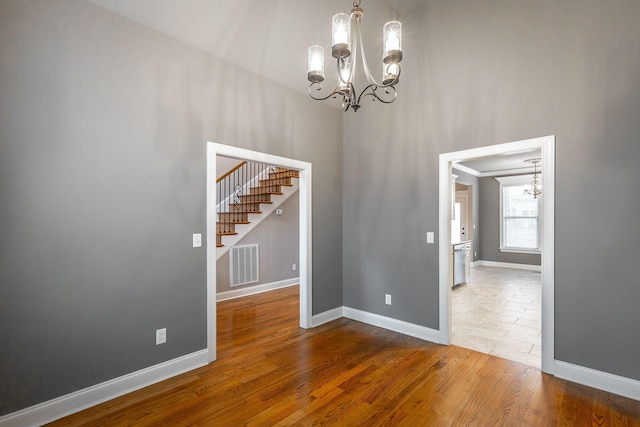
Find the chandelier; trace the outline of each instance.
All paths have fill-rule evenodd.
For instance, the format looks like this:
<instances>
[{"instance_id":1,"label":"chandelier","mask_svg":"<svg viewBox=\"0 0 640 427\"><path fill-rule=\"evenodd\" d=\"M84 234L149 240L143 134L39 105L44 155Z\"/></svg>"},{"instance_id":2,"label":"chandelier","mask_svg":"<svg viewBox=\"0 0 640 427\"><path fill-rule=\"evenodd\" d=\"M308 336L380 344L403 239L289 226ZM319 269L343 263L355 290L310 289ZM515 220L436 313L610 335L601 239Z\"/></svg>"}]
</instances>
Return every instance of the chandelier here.
<instances>
[{"instance_id":1,"label":"chandelier","mask_svg":"<svg viewBox=\"0 0 640 427\"><path fill-rule=\"evenodd\" d=\"M535 200L542 192L542 188L537 172L537 164L541 162L541 158L536 158L532 159L525 160L526 163L532 163L534 166L534 174L531 183L530 188L525 188L524 194L528 195L532 195Z\"/></svg>"},{"instance_id":2,"label":"chandelier","mask_svg":"<svg viewBox=\"0 0 640 427\"><path fill-rule=\"evenodd\" d=\"M338 82L332 92L325 96L321 93L314 97L314 92L322 91L322 83L325 79L324 68L324 50L322 46L316 45L310 47L308 51L308 66L309 94L314 100L325 100L331 97L336 98L341 96L343 108L346 112L350 106L355 112L361 107L360 102L364 97L369 96L384 103L392 103L397 97L395 86L398 83L401 69L399 63L402 59L402 24L397 21L388 22L383 27L382 84L377 83L371 73L366 60L361 31L361 26L363 10L360 6L362 0L354 0L351 14L340 13L332 17L332 55L336 60ZM361 57L364 71L368 84L358 95L354 83L358 52Z\"/></svg>"}]
</instances>

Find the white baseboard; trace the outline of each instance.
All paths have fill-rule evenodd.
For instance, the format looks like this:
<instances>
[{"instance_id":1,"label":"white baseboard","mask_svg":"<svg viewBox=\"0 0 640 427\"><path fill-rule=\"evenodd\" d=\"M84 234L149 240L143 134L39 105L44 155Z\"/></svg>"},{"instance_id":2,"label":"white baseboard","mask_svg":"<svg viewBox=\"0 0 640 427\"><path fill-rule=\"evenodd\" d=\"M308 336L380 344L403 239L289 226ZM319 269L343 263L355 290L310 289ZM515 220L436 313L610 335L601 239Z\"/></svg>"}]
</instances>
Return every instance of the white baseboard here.
<instances>
[{"instance_id":1,"label":"white baseboard","mask_svg":"<svg viewBox=\"0 0 640 427\"><path fill-rule=\"evenodd\" d=\"M338 307L312 316L312 327L316 327L334 320L344 317L343 307Z\"/></svg>"},{"instance_id":2,"label":"white baseboard","mask_svg":"<svg viewBox=\"0 0 640 427\"><path fill-rule=\"evenodd\" d=\"M636 400L640 400L640 381L635 380L604 372L556 360L554 373L556 377L605 391Z\"/></svg>"},{"instance_id":3,"label":"white baseboard","mask_svg":"<svg viewBox=\"0 0 640 427\"><path fill-rule=\"evenodd\" d=\"M485 266L506 268L526 270L533 271L541 272L541 265L535 265L523 264L500 262L479 260L474 262L473 265L474 267L479 266Z\"/></svg>"},{"instance_id":4,"label":"white baseboard","mask_svg":"<svg viewBox=\"0 0 640 427\"><path fill-rule=\"evenodd\" d=\"M243 288L229 291L219 292L216 295L216 301L221 301L238 298L261 293L273 290L296 285L300 283L299 277L290 279L253 286Z\"/></svg>"},{"instance_id":5,"label":"white baseboard","mask_svg":"<svg viewBox=\"0 0 640 427\"><path fill-rule=\"evenodd\" d=\"M0 426L4 427L27 426L37 426L45 424L104 402L153 384L203 366L208 365L208 351L205 349L107 381L21 410L0 417Z\"/></svg>"},{"instance_id":6,"label":"white baseboard","mask_svg":"<svg viewBox=\"0 0 640 427\"><path fill-rule=\"evenodd\" d=\"M436 343L440 343L440 332L426 327L417 325L407 322L368 312L348 307L343 307L343 315L347 318L383 328Z\"/></svg>"}]
</instances>

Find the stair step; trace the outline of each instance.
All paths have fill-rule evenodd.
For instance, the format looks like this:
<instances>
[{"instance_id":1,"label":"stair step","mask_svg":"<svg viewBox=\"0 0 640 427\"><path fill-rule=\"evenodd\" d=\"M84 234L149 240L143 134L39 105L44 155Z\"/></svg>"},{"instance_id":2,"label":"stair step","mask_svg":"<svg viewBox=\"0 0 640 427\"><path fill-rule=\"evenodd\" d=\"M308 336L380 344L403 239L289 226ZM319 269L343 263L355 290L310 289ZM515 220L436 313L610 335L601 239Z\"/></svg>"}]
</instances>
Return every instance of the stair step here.
<instances>
[{"instance_id":1,"label":"stair step","mask_svg":"<svg viewBox=\"0 0 640 427\"><path fill-rule=\"evenodd\" d=\"M273 185L271 186L270 186L251 187L249 191L249 195L270 194L275 194L279 195L283 194L281 190L281 186L279 185Z\"/></svg>"},{"instance_id":2,"label":"stair step","mask_svg":"<svg viewBox=\"0 0 640 427\"><path fill-rule=\"evenodd\" d=\"M278 168L278 171L276 172L269 173L269 178L272 179L283 178L288 177L295 178L299 178L299 171L295 170L286 169Z\"/></svg>"},{"instance_id":3,"label":"stair step","mask_svg":"<svg viewBox=\"0 0 640 427\"><path fill-rule=\"evenodd\" d=\"M271 198L271 194L269 193L265 193L263 194L254 194L239 196L241 202L254 203L272 203Z\"/></svg>"},{"instance_id":4,"label":"stair step","mask_svg":"<svg viewBox=\"0 0 640 427\"><path fill-rule=\"evenodd\" d=\"M218 221L221 222L248 223L248 212L243 212L236 211L234 212L218 212Z\"/></svg>"},{"instance_id":5,"label":"stair step","mask_svg":"<svg viewBox=\"0 0 640 427\"><path fill-rule=\"evenodd\" d=\"M235 223L231 222L225 223L217 222L216 225L216 234L227 235L233 235L237 234L235 230Z\"/></svg>"},{"instance_id":6,"label":"stair step","mask_svg":"<svg viewBox=\"0 0 640 427\"><path fill-rule=\"evenodd\" d=\"M277 185L291 186L292 185L291 181L291 177L284 177L280 178L266 179L262 179L258 182L260 187L265 187Z\"/></svg>"},{"instance_id":7,"label":"stair step","mask_svg":"<svg viewBox=\"0 0 640 427\"><path fill-rule=\"evenodd\" d=\"M243 212L255 214L261 214L260 207L260 203L255 203L250 202L246 203L230 204L229 207L229 212Z\"/></svg>"}]
</instances>

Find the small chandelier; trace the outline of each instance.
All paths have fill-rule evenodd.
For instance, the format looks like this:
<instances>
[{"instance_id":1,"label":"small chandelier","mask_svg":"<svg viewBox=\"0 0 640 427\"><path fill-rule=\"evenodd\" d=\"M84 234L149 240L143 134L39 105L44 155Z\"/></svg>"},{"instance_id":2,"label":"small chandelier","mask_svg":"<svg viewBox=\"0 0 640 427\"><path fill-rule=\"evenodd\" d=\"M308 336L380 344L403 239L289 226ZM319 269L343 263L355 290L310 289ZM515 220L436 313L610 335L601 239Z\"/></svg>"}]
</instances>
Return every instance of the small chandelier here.
<instances>
[{"instance_id":1,"label":"small chandelier","mask_svg":"<svg viewBox=\"0 0 640 427\"><path fill-rule=\"evenodd\" d=\"M360 102L363 97L369 96L384 103L390 103L394 101L397 94L394 86L398 83L401 69L399 63L402 59L402 24L397 21L388 22L383 27L382 84L377 83L370 71L366 60L362 38L361 29L363 10L360 6L361 0L354 0L351 14L341 13L332 17L332 55L336 60L338 83L331 93L325 96L314 96L312 90L321 91L324 78L324 50L322 46L316 45L310 47L308 51L308 66L309 94L314 100L325 100L331 97L342 97L342 106L345 112L350 106L355 112L361 107ZM354 80L358 53L359 51L368 85L358 95L354 84Z\"/></svg>"},{"instance_id":2,"label":"small chandelier","mask_svg":"<svg viewBox=\"0 0 640 427\"><path fill-rule=\"evenodd\" d=\"M534 175L532 179L530 188L526 188L523 193L527 195L532 195L535 200L542 192L542 188L537 172L537 164L541 162L541 158L531 159L525 160L526 163L532 163L534 166Z\"/></svg>"}]
</instances>

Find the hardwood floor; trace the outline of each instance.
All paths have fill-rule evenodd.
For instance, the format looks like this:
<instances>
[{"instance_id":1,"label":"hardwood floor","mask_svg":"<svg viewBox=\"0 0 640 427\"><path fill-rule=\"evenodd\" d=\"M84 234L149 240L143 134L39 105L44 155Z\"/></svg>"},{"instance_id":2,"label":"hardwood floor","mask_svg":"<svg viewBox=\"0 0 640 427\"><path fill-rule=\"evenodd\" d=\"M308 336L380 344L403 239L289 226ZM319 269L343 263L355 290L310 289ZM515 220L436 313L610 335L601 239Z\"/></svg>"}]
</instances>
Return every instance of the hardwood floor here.
<instances>
[{"instance_id":1,"label":"hardwood floor","mask_svg":"<svg viewBox=\"0 0 640 427\"><path fill-rule=\"evenodd\" d=\"M218 303L218 360L212 364L83 411L51 424L55 426L215 426L328 425L351 426L393 425L412 426L491 426L502 425L525 426L600 426L611 425L640 426L640 402L554 378L533 367L455 346L442 346L347 319L340 319L310 330L298 328L298 288L291 287L254 296Z\"/></svg>"},{"instance_id":2,"label":"hardwood floor","mask_svg":"<svg viewBox=\"0 0 640 427\"><path fill-rule=\"evenodd\" d=\"M452 343L459 346L494 355L540 368L541 364L541 273L532 271L497 267L480 266L472 268L470 278L465 285L460 286L452 291Z\"/></svg>"}]
</instances>

